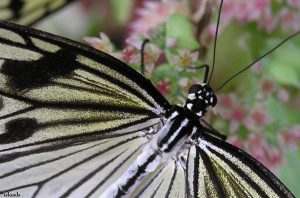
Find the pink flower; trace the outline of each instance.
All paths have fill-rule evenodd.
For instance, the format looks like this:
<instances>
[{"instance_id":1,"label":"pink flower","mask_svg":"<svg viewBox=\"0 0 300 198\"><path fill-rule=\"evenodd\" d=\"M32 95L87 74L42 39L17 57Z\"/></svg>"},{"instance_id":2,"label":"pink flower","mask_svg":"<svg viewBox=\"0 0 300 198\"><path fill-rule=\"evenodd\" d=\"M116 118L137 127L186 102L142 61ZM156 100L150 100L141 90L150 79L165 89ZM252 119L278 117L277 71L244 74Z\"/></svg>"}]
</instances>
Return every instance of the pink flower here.
<instances>
[{"instance_id":1,"label":"pink flower","mask_svg":"<svg viewBox=\"0 0 300 198\"><path fill-rule=\"evenodd\" d=\"M280 101L284 102L288 102L289 100L289 92L288 91L284 89L280 89L277 93L277 97Z\"/></svg>"},{"instance_id":2,"label":"pink flower","mask_svg":"<svg viewBox=\"0 0 300 198\"><path fill-rule=\"evenodd\" d=\"M232 108L233 110L237 103L238 102L235 96L236 95L230 94L226 95L222 94L219 94L218 97L218 103L216 107L215 108L219 115L225 119L228 120L230 120L231 116Z\"/></svg>"},{"instance_id":3,"label":"pink flower","mask_svg":"<svg viewBox=\"0 0 300 198\"><path fill-rule=\"evenodd\" d=\"M266 140L263 136L259 136L252 134L248 140L247 143L247 149L252 156L262 163L271 170L274 171L277 165L283 163L283 156L281 151L275 147L270 147Z\"/></svg>"},{"instance_id":4,"label":"pink flower","mask_svg":"<svg viewBox=\"0 0 300 198\"><path fill-rule=\"evenodd\" d=\"M291 129L282 129L280 133L279 134L278 138L282 145L287 145L292 148L297 150L300 142L300 125L296 125Z\"/></svg>"},{"instance_id":5,"label":"pink flower","mask_svg":"<svg viewBox=\"0 0 300 198\"><path fill-rule=\"evenodd\" d=\"M136 55L137 57L140 52L137 50L138 49L132 46L127 46L129 47L124 48L122 52L122 60L127 63L137 64L140 63L140 60L137 60Z\"/></svg>"},{"instance_id":6,"label":"pink flower","mask_svg":"<svg viewBox=\"0 0 300 198\"><path fill-rule=\"evenodd\" d=\"M199 52L198 51L194 52L191 52L190 49L186 48L185 47L182 51L181 49L178 55L172 55L171 57L171 61L176 65L178 70L183 70L189 67L193 67L196 66L196 62L198 61Z\"/></svg>"},{"instance_id":7,"label":"pink flower","mask_svg":"<svg viewBox=\"0 0 300 198\"><path fill-rule=\"evenodd\" d=\"M156 85L156 87L160 92L161 93L164 95L167 95L170 91L170 80L168 79L162 79L164 80L160 80Z\"/></svg>"},{"instance_id":8,"label":"pink flower","mask_svg":"<svg viewBox=\"0 0 300 198\"><path fill-rule=\"evenodd\" d=\"M133 64L141 64L141 48L144 41L144 39L136 36L137 37L131 37L126 40L126 42L128 45L123 52L123 60L128 63ZM159 57L162 52L157 46L150 42L151 43L147 43L145 47L143 57L144 55L144 61L146 71L151 74L153 72L155 64L157 61Z\"/></svg>"},{"instance_id":9,"label":"pink flower","mask_svg":"<svg viewBox=\"0 0 300 198\"><path fill-rule=\"evenodd\" d=\"M224 8L222 11L222 16L223 24L227 25L234 19L241 23L256 22L260 28L264 28L268 32L272 32L276 27L280 26L284 30L291 27L295 30L299 29L300 16L299 12L300 4L298 0L288 0L289 7L287 6L285 1L277 2L275 3L280 4L282 10L275 12L272 9L272 0L254 0L248 1L232 0L228 0L224 2Z\"/></svg>"},{"instance_id":10,"label":"pink flower","mask_svg":"<svg viewBox=\"0 0 300 198\"><path fill-rule=\"evenodd\" d=\"M239 138L235 137L229 137L227 141L228 142L231 144L232 144L237 147L243 149L244 142L242 142Z\"/></svg>"},{"instance_id":11,"label":"pink flower","mask_svg":"<svg viewBox=\"0 0 300 198\"><path fill-rule=\"evenodd\" d=\"M282 10L279 16L280 21L280 25L282 29L288 29L290 27L294 30L296 31L299 30L300 24L300 17L299 13L295 12L291 12L291 10L286 8Z\"/></svg>"},{"instance_id":12,"label":"pink flower","mask_svg":"<svg viewBox=\"0 0 300 198\"><path fill-rule=\"evenodd\" d=\"M300 8L300 1L298 0L287 0L287 1L289 5L290 6L296 8L294 7L299 8Z\"/></svg>"},{"instance_id":13,"label":"pink flower","mask_svg":"<svg viewBox=\"0 0 300 198\"><path fill-rule=\"evenodd\" d=\"M166 46L169 48L175 48L178 44L178 43L177 39L173 38L167 38L166 41Z\"/></svg>"},{"instance_id":14,"label":"pink flower","mask_svg":"<svg viewBox=\"0 0 300 198\"><path fill-rule=\"evenodd\" d=\"M227 95L218 95L218 104L216 108L216 110L220 116L229 121L229 132L233 133L237 131L241 125L242 124L244 124L248 109L246 106L240 104L235 95L231 94Z\"/></svg>"},{"instance_id":15,"label":"pink flower","mask_svg":"<svg viewBox=\"0 0 300 198\"><path fill-rule=\"evenodd\" d=\"M106 34L102 32L100 34L99 32L99 37L84 37L83 39L90 45L94 48L107 53L111 53L113 50L113 46L110 40Z\"/></svg>"},{"instance_id":16,"label":"pink flower","mask_svg":"<svg viewBox=\"0 0 300 198\"><path fill-rule=\"evenodd\" d=\"M225 108L233 108L235 105L237 101L236 97L234 96L236 95L230 94L226 94L228 95L221 94L223 95L218 95L219 102L217 103L221 106Z\"/></svg>"},{"instance_id":17,"label":"pink flower","mask_svg":"<svg viewBox=\"0 0 300 198\"><path fill-rule=\"evenodd\" d=\"M273 148L269 150L268 151L268 162L267 167L275 173L277 173L276 171L276 167L280 164L284 163L284 160L282 151L278 149L274 148Z\"/></svg>"},{"instance_id":18,"label":"pink flower","mask_svg":"<svg viewBox=\"0 0 300 198\"><path fill-rule=\"evenodd\" d=\"M234 108L231 113L230 117L229 130L231 132L235 132L239 129L240 125L244 123L245 118L247 114L246 110L247 110L246 108L242 106L237 106L239 107Z\"/></svg>"},{"instance_id":19,"label":"pink flower","mask_svg":"<svg viewBox=\"0 0 300 198\"><path fill-rule=\"evenodd\" d=\"M275 92L276 88L276 86L273 80L267 78L263 78L260 82L260 88L262 92L262 94L263 92L265 96L269 96Z\"/></svg>"},{"instance_id":20,"label":"pink flower","mask_svg":"<svg viewBox=\"0 0 300 198\"><path fill-rule=\"evenodd\" d=\"M145 38L138 36L134 36L127 38L126 41L125 41L128 46L130 46L135 47L135 48L140 50L145 39Z\"/></svg>"},{"instance_id":21,"label":"pink flower","mask_svg":"<svg viewBox=\"0 0 300 198\"><path fill-rule=\"evenodd\" d=\"M253 73L257 74L261 74L263 70L263 68L262 70L263 66L261 62L258 62L254 64L250 69Z\"/></svg>"},{"instance_id":22,"label":"pink flower","mask_svg":"<svg viewBox=\"0 0 300 198\"><path fill-rule=\"evenodd\" d=\"M224 14L226 19L227 17L227 20L231 18L236 18L239 22L243 23L252 21L260 19L264 16L265 12L269 11L270 5L270 0L257 0L247 1L231 0L227 0L229 1L224 1ZM225 15L229 15L231 17L229 17Z\"/></svg>"},{"instance_id":23,"label":"pink flower","mask_svg":"<svg viewBox=\"0 0 300 198\"><path fill-rule=\"evenodd\" d=\"M266 108L263 106L259 106L261 107L256 107L247 117L245 120L245 124L248 129L253 130L253 129L256 130L263 131L264 126L272 121L272 119L266 112Z\"/></svg>"},{"instance_id":24,"label":"pink flower","mask_svg":"<svg viewBox=\"0 0 300 198\"><path fill-rule=\"evenodd\" d=\"M131 36L136 35L141 35L146 36L152 28L153 29L157 28L158 25L163 23L166 22L169 17L170 16L174 13L180 13L186 15L188 14L188 8L185 1L163 0L158 2L154 1L146 1L144 4L143 8L137 10L137 16L138 14L137 20L134 21L131 26Z\"/></svg>"}]
</instances>

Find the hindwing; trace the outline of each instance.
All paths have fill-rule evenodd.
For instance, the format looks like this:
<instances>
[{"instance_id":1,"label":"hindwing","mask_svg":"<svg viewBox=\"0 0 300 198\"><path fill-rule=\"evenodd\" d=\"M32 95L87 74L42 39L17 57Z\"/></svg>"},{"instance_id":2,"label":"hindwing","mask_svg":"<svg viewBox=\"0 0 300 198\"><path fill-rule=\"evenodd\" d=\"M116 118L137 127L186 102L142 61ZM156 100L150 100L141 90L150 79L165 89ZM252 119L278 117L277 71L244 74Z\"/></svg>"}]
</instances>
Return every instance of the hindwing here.
<instances>
[{"instance_id":1,"label":"hindwing","mask_svg":"<svg viewBox=\"0 0 300 198\"><path fill-rule=\"evenodd\" d=\"M198 139L198 145L194 145L190 148L188 156L186 178L188 189L188 197L251 197L279 197L294 197L280 181L266 168L263 165L248 154L234 146L230 144L211 136L205 134Z\"/></svg>"}]
</instances>

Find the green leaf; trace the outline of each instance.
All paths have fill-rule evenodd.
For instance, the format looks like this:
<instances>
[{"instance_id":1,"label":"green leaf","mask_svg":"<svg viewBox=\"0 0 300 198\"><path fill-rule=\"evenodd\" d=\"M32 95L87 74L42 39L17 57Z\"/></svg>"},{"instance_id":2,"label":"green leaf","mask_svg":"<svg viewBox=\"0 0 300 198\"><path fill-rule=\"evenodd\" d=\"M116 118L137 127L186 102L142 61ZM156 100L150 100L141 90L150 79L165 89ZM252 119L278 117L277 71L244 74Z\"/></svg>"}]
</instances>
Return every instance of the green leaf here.
<instances>
[{"instance_id":1,"label":"green leaf","mask_svg":"<svg viewBox=\"0 0 300 198\"><path fill-rule=\"evenodd\" d=\"M279 124L286 123L285 109L284 108L282 104L283 103L278 102L275 98L271 97L269 97L267 101L267 103L268 115L269 113L272 117L273 122L275 122Z\"/></svg>"},{"instance_id":2,"label":"green leaf","mask_svg":"<svg viewBox=\"0 0 300 198\"><path fill-rule=\"evenodd\" d=\"M271 57L267 64L268 66L267 70L268 69L270 73L278 82L283 84L284 85L288 85L293 86L299 88L300 86L300 71L299 62L300 60L299 55L300 47L290 42L291 43L286 43L284 47L283 45L278 51L274 52L275 53L269 56L273 56Z\"/></svg>"},{"instance_id":3,"label":"green leaf","mask_svg":"<svg viewBox=\"0 0 300 198\"><path fill-rule=\"evenodd\" d=\"M190 50L195 50L200 47L197 41L194 37L191 24L187 17L183 15L176 13L172 15L171 15L168 20L166 24L166 38L172 38L177 39L179 47L181 48L185 48L186 47L192 49Z\"/></svg>"},{"instance_id":4,"label":"green leaf","mask_svg":"<svg viewBox=\"0 0 300 198\"><path fill-rule=\"evenodd\" d=\"M267 101L267 106L268 112L272 117L273 122L276 123L276 126L289 125L298 124L300 121L300 112L292 110L285 104L281 102L280 102L273 97L269 97Z\"/></svg>"},{"instance_id":5,"label":"green leaf","mask_svg":"<svg viewBox=\"0 0 300 198\"><path fill-rule=\"evenodd\" d=\"M131 11L133 6L133 2L129 1L125 1L113 0L111 1L112 7L112 14L113 12L115 19L116 17L116 22L120 25L124 25L129 19L131 15Z\"/></svg>"},{"instance_id":6,"label":"green leaf","mask_svg":"<svg viewBox=\"0 0 300 198\"><path fill-rule=\"evenodd\" d=\"M239 24L232 22L219 34L218 41L216 59L214 75L210 84L217 87L226 80L234 74L242 69L250 63L253 59L249 49L248 40L251 38L247 35L251 35L247 31L243 30ZM248 81L252 74L249 72L244 72L225 86L222 90L225 91L232 88L232 87L239 86L242 84L247 84ZM209 49L206 63L209 65L212 65L213 55L213 43L212 41Z\"/></svg>"},{"instance_id":7,"label":"green leaf","mask_svg":"<svg viewBox=\"0 0 300 198\"><path fill-rule=\"evenodd\" d=\"M295 86L296 87L300 87L300 80L296 72L292 67L286 66L285 65L278 62L276 64L275 62L270 65L272 67L270 70L270 75L271 75L280 83L287 85Z\"/></svg>"},{"instance_id":8,"label":"green leaf","mask_svg":"<svg viewBox=\"0 0 300 198\"><path fill-rule=\"evenodd\" d=\"M279 167L280 179L295 196L298 197L300 196L299 180L300 176L300 165L299 167L300 161L300 154L298 150L298 152L293 150L288 150L288 151L285 156L287 159L287 163Z\"/></svg>"},{"instance_id":9,"label":"green leaf","mask_svg":"<svg viewBox=\"0 0 300 198\"><path fill-rule=\"evenodd\" d=\"M180 77L177 71L175 71L175 69L173 65L169 64L165 63L167 64L164 64L157 66L154 72L154 73L151 78L152 78L151 80L156 82L161 79L163 78L178 79Z\"/></svg>"}]
</instances>

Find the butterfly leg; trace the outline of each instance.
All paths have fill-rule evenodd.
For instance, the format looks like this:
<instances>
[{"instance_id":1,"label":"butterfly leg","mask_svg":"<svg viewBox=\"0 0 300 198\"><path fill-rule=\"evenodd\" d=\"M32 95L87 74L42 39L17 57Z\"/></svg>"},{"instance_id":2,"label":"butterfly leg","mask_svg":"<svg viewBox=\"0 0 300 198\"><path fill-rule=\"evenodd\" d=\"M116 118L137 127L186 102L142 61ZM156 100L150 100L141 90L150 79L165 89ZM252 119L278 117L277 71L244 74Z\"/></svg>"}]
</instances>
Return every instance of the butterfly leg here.
<instances>
[{"instance_id":1,"label":"butterfly leg","mask_svg":"<svg viewBox=\"0 0 300 198\"><path fill-rule=\"evenodd\" d=\"M222 134L217 130L215 129L208 123L204 120L202 118L201 122L206 126L203 126L204 130L208 133L220 139L225 140L227 139L227 136Z\"/></svg>"},{"instance_id":2,"label":"butterfly leg","mask_svg":"<svg viewBox=\"0 0 300 198\"><path fill-rule=\"evenodd\" d=\"M150 40L149 39L145 39L142 44L141 49L141 73L144 75L145 66L144 61L144 55L145 47L148 42L150 42Z\"/></svg>"}]
</instances>

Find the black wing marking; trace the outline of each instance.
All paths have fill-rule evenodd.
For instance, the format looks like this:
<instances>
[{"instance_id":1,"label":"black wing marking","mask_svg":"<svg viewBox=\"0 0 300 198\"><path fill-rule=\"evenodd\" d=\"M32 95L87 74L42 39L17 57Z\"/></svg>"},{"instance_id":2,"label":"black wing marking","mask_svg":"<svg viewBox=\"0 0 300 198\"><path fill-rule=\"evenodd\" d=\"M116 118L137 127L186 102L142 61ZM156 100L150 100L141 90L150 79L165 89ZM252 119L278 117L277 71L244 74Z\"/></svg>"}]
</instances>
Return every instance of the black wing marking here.
<instances>
[{"instance_id":1,"label":"black wing marking","mask_svg":"<svg viewBox=\"0 0 300 198\"><path fill-rule=\"evenodd\" d=\"M158 123L165 110L169 108L169 104L148 80L124 63L106 54L80 44L36 30L7 23L0 22L0 94L3 106L0 113L1 125L0 143L5 144L4 148L11 148L34 143L53 141L75 136L96 135L103 133L114 135L119 135L130 132L130 130L137 131Z\"/></svg>"},{"instance_id":2,"label":"black wing marking","mask_svg":"<svg viewBox=\"0 0 300 198\"><path fill-rule=\"evenodd\" d=\"M0 20L4 20L12 22L23 25L25 25L29 26L34 24L49 15L61 9L65 6L74 1L75 0L2 0L0 4Z\"/></svg>"}]
</instances>

